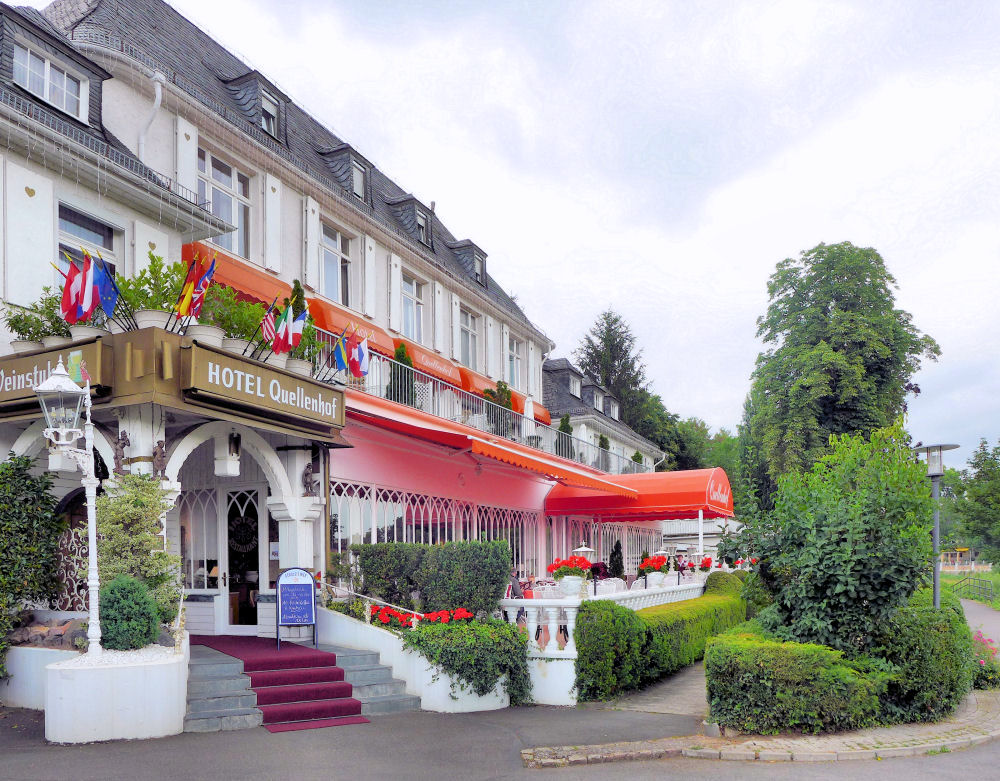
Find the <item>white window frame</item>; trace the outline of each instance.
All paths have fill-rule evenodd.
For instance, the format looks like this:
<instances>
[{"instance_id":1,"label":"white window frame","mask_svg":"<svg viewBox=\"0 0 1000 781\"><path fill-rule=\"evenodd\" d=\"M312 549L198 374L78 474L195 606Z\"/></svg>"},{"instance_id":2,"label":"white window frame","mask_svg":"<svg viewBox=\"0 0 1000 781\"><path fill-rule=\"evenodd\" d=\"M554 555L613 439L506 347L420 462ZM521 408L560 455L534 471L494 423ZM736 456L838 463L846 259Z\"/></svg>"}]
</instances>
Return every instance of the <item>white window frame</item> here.
<instances>
[{"instance_id":1,"label":"white window frame","mask_svg":"<svg viewBox=\"0 0 1000 781\"><path fill-rule=\"evenodd\" d=\"M608 410L608 415L617 421L619 418L620 410L618 401L613 399L609 399Z\"/></svg>"},{"instance_id":2,"label":"white window frame","mask_svg":"<svg viewBox=\"0 0 1000 781\"><path fill-rule=\"evenodd\" d=\"M79 266L83 261L75 258L84 248L94 259L101 258L111 266L110 271L121 271L116 250L119 246L123 233L122 229L106 221L64 202L59 202L57 212L58 252L57 265L65 274L69 269L69 262L63 253L68 250ZM101 242L97 242L64 229L62 224L63 220L61 215L63 208L86 221L94 222L109 230L111 246ZM63 278L58 273L56 283L61 285Z\"/></svg>"},{"instance_id":3,"label":"white window frame","mask_svg":"<svg viewBox=\"0 0 1000 781\"><path fill-rule=\"evenodd\" d=\"M88 124L89 108L89 78L73 67L60 60L53 61L50 56L20 40L14 40L13 72L13 82L62 112ZM76 112L66 109L65 98L61 106L52 95L54 83L52 77L54 69L65 77L69 76L79 84L78 107ZM29 87L31 74L30 61L32 55L43 61L43 83L41 93ZM17 80L17 62L18 48L26 53L27 61L24 82Z\"/></svg>"},{"instance_id":4,"label":"white window frame","mask_svg":"<svg viewBox=\"0 0 1000 781\"><path fill-rule=\"evenodd\" d=\"M278 132L279 110L279 103L272 95L265 91L261 92L261 129L273 137L277 138ZM269 112L268 107L274 109ZM267 122L269 116L272 121Z\"/></svg>"},{"instance_id":5,"label":"white window frame","mask_svg":"<svg viewBox=\"0 0 1000 781\"><path fill-rule=\"evenodd\" d=\"M320 290L321 294L338 304L350 308L352 304L352 256L355 238L334 225L322 222L320 233ZM328 265L336 267L335 280L328 279Z\"/></svg>"},{"instance_id":6,"label":"white window frame","mask_svg":"<svg viewBox=\"0 0 1000 781\"><path fill-rule=\"evenodd\" d=\"M513 388L521 390L521 383L524 349L524 342L518 339L511 334L508 339L507 352L507 366L508 384Z\"/></svg>"},{"instance_id":7,"label":"white window frame","mask_svg":"<svg viewBox=\"0 0 1000 781\"><path fill-rule=\"evenodd\" d=\"M596 410L603 412L603 402L604 398L602 392L595 390L594 395L593 405Z\"/></svg>"},{"instance_id":8,"label":"white window frame","mask_svg":"<svg viewBox=\"0 0 1000 781\"><path fill-rule=\"evenodd\" d=\"M213 243L223 249L246 259L250 259L250 230L252 203L251 197L253 190L253 175L245 172L241 167L203 147L198 148L198 197L200 203L207 203L210 211L216 216L236 226L235 231L208 239ZM212 172L214 169L213 162L230 169L231 184L215 178ZM230 208L229 219L224 215L221 203L229 198ZM240 192L240 185L245 181L245 194ZM219 195L219 199L215 199L215 190Z\"/></svg>"},{"instance_id":9,"label":"white window frame","mask_svg":"<svg viewBox=\"0 0 1000 781\"><path fill-rule=\"evenodd\" d=\"M421 211L417 209L416 216L416 221L418 238L420 242L426 245L430 245L429 234L429 222L427 216Z\"/></svg>"},{"instance_id":10,"label":"white window frame","mask_svg":"<svg viewBox=\"0 0 1000 781\"><path fill-rule=\"evenodd\" d=\"M477 282L485 286L486 282L485 265L485 259L477 253L474 257L474 277Z\"/></svg>"},{"instance_id":11,"label":"white window frame","mask_svg":"<svg viewBox=\"0 0 1000 781\"><path fill-rule=\"evenodd\" d=\"M574 375L570 375L569 380L569 390L571 394L578 398L581 398L582 384L581 379Z\"/></svg>"},{"instance_id":12,"label":"white window frame","mask_svg":"<svg viewBox=\"0 0 1000 781\"><path fill-rule=\"evenodd\" d=\"M460 343L459 360L465 366L473 370L478 370L478 336L480 316L472 311L462 307L460 311Z\"/></svg>"},{"instance_id":13,"label":"white window frame","mask_svg":"<svg viewBox=\"0 0 1000 781\"><path fill-rule=\"evenodd\" d=\"M352 191L355 197L365 200L365 187L367 176L367 168L359 162L352 160Z\"/></svg>"},{"instance_id":14,"label":"white window frame","mask_svg":"<svg viewBox=\"0 0 1000 781\"><path fill-rule=\"evenodd\" d=\"M415 276L404 270L401 275L401 332L403 336L419 344L423 344L424 298L427 284Z\"/></svg>"}]
</instances>

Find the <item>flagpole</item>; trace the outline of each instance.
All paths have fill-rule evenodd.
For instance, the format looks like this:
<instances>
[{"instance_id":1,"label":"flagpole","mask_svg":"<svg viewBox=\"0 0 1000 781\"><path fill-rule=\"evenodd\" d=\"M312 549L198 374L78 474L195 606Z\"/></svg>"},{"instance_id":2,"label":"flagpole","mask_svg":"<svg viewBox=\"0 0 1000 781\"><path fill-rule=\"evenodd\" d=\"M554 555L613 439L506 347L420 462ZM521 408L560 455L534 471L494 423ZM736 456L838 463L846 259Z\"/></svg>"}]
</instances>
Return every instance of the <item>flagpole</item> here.
<instances>
[{"instance_id":1,"label":"flagpole","mask_svg":"<svg viewBox=\"0 0 1000 781\"><path fill-rule=\"evenodd\" d=\"M173 323L174 325L180 317L179 307L189 280L192 271L199 262L198 256L196 253L193 257L183 281L181 287L177 300L165 326L165 330L169 331L173 331Z\"/></svg>"},{"instance_id":2,"label":"flagpole","mask_svg":"<svg viewBox=\"0 0 1000 781\"><path fill-rule=\"evenodd\" d=\"M276 295L271 305L266 310L262 319L258 324L250 339L251 344L256 336L258 331L262 328L263 321L267 316L273 309L275 305L277 300L277 296ZM255 349L251 354L251 359L255 359L253 357L257 350ZM244 352L245 355L245 349Z\"/></svg>"}]
</instances>

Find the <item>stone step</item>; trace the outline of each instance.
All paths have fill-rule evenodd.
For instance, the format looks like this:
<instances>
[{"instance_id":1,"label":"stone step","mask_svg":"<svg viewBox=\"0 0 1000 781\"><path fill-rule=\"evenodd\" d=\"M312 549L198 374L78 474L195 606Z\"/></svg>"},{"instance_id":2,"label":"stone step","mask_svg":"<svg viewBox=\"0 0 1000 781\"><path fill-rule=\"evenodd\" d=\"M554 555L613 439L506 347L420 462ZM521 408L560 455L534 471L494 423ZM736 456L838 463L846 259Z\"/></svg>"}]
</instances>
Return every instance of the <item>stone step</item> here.
<instances>
[{"instance_id":1,"label":"stone step","mask_svg":"<svg viewBox=\"0 0 1000 781\"><path fill-rule=\"evenodd\" d=\"M392 671L390 667L378 664L367 664L344 668L345 680L355 685L362 685L366 684L387 682L392 680Z\"/></svg>"},{"instance_id":2,"label":"stone step","mask_svg":"<svg viewBox=\"0 0 1000 781\"><path fill-rule=\"evenodd\" d=\"M198 659L192 658L189 663L189 679L199 680L207 678L215 678L242 675L243 671L243 661L230 658L228 662L221 654L222 659Z\"/></svg>"},{"instance_id":3,"label":"stone step","mask_svg":"<svg viewBox=\"0 0 1000 781\"><path fill-rule=\"evenodd\" d=\"M263 713L255 708L238 709L221 711L212 711L186 716L184 722L184 732L206 732L245 729L259 727L263 722Z\"/></svg>"},{"instance_id":4,"label":"stone step","mask_svg":"<svg viewBox=\"0 0 1000 781\"><path fill-rule=\"evenodd\" d=\"M188 697L209 697L249 691L250 680L248 675L236 675L218 676L195 678L189 676L188 687Z\"/></svg>"},{"instance_id":5,"label":"stone step","mask_svg":"<svg viewBox=\"0 0 1000 781\"><path fill-rule=\"evenodd\" d=\"M376 697L390 695L402 695L406 693L405 688L405 682L397 679L393 679L388 681L365 684L353 684L352 696L364 702Z\"/></svg>"},{"instance_id":6,"label":"stone step","mask_svg":"<svg viewBox=\"0 0 1000 781\"><path fill-rule=\"evenodd\" d=\"M249 708L255 708L257 704L257 696L255 692L249 690L243 693L233 693L221 696L191 697L189 693L187 704L187 714L192 715L208 712L215 713L225 711L243 710Z\"/></svg>"},{"instance_id":7,"label":"stone step","mask_svg":"<svg viewBox=\"0 0 1000 781\"><path fill-rule=\"evenodd\" d=\"M319 649L325 651L336 654L337 660L336 664L345 670L350 667L355 667L361 665L367 665L378 664L379 660L379 656L378 652L333 645L320 644Z\"/></svg>"},{"instance_id":8,"label":"stone step","mask_svg":"<svg viewBox=\"0 0 1000 781\"><path fill-rule=\"evenodd\" d=\"M418 695L388 695L376 696L362 702L362 716L416 711L420 710L421 701Z\"/></svg>"}]
</instances>

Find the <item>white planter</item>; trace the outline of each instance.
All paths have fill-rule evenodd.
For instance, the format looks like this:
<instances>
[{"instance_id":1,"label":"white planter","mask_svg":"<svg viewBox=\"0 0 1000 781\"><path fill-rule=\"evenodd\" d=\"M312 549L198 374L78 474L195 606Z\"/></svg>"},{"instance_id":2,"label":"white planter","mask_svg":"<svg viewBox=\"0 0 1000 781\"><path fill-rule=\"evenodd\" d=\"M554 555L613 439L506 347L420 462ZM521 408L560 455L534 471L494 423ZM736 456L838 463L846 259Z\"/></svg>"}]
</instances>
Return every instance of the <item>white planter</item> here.
<instances>
[{"instance_id":1,"label":"white planter","mask_svg":"<svg viewBox=\"0 0 1000 781\"><path fill-rule=\"evenodd\" d=\"M116 334L125 332L126 330L118 321L108 319L107 326L111 334Z\"/></svg>"},{"instance_id":2,"label":"white planter","mask_svg":"<svg viewBox=\"0 0 1000 781\"><path fill-rule=\"evenodd\" d=\"M567 597L580 597L582 586L584 579L580 576L565 576L558 581L558 586L563 595Z\"/></svg>"},{"instance_id":3,"label":"white planter","mask_svg":"<svg viewBox=\"0 0 1000 781\"><path fill-rule=\"evenodd\" d=\"M229 337L222 338L221 348L235 354L249 356L251 351L248 349L251 343L248 339Z\"/></svg>"},{"instance_id":4,"label":"white planter","mask_svg":"<svg viewBox=\"0 0 1000 781\"><path fill-rule=\"evenodd\" d=\"M265 364L279 368L285 368L288 360L288 353L275 354L273 352L269 354L265 360Z\"/></svg>"},{"instance_id":5,"label":"white planter","mask_svg":"<svg viewBox=\"0 0 1000 781\"><path fill-rule=\"evenodd\" d=\"M181 650L153 648L127 652L106 651L96 660L84 654L70 660L50 664L46 667L45 708L45 738L54 743L81 743L120 739L144 739L182 733L186 704L189 648L186 636Z\"/></svg>"},{"instance_id":6,"label":"white planter","mask_svg":"<svg viewBox=\"0 0 1000 781\"><path fill-rule=\"evenodd\" d=\"M658 588L664 585L664 582L666 578L666 573L660 572L652 572L647 575L647 588Z\"/></svg>"},{"instance_id":7,"label":"white planter","mask_svg":"<svg viewBox=\"0 0 1000 781\"><path fill-rule=\"evenodd\" d=\"M45 708L46 665L78 657L79 653L75 651L31 646L16 646L8 649L5 663L10 677L0 680L0 701L7 706L41 710Z\"/></svg>"},{"instance_id":8,"label":"white planter","mask_svg":"<svg viewBox=\"0 0 1000 781\"><path fill-rule=\"evenodd\" d=\"M42 345L48 349L60 347L71 344L72 339L68 337L58 336L46 336L42 338Z\"/></svg>"},{"instance_id":9,"label":"white planter","mask_svg":"<svg viewBox=\"0 0 1000 781\"><path fill-rule=\"evenodd\" d=\"M165 329L172 316L170 312L159 310L140 309L135 311L133 317L139 330L152 327Z\"/></svg>"},{"instance_id":10,"label":"white planter","mask_svg":"<svg viewBox=\"0 0 1000 781\"><path fill-rule=\"evenodd\" d=\"M109 336L110 332L107 329L88 325L71 325L69 328L71 336L71 340L75 342L100 337Z\"/></svg>"},{"instance_id":11,"label":"white planter","mask_svg":"<svg viewBox=\"0 0 1000 781\"><path fill-rule=\"evenodd\" d=\"M15 353L25 353L43 349L45 345L41 341L23 340L12 340L10 343L11 350Z\"/></svg>"},{"instance_id":12,"label":"white planter","mask_svg":"<svg viewBox=\"0 0 1000 781\"><path fill-rule=\"evenodd\" d=\"M205 324L189 324L186 329L185 335L195 340L200 344L220 348L222 347L224 336L224 331L221 327Z\"/></svg>"},{"instance_id":13,"label":"white planter","mask_svg":"<svg viewBox=\"0 0 1000 781\"><path fill-rule=\"evenodd\" d=\"M285 369L293 373L308 377L312 376L312 371L313 367L311 362L301 359L287 358Z\"/></svg>"}]
</instances>

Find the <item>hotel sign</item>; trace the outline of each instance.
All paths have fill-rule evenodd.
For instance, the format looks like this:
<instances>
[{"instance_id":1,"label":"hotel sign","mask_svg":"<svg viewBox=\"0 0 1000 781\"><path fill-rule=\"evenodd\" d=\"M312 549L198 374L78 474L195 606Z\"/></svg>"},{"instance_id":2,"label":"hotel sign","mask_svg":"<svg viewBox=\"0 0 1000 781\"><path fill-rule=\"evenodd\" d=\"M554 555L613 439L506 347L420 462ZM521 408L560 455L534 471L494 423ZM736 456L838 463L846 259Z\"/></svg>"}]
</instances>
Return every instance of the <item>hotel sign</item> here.
<instances>
[{"instance_id":1,"label":"hotel sign","mask_svg":"<svg viewBox=\"0 0 1000 781\"><path fill-rule=\"evenodd\" d=\"M102 360L105 354L100 340L31 354L7 358L0 362L0 406L36 401L34 388L46 379L62 358L71 378L83 386L82 367L84 362L93 387L101 385L104 378Z\"/></svg>"},{"instance_id":2,"label":"hotel sign","mask_svg":"<svg viewBox=\"0 0 1000 781\"><path fill-rule=\"evenodd\" d=\"M244 359L239 356L195 345L183 351L188 354L181 388L185 393L223 408L234 408L245 413L251 411L258 416L279 417L301 423L306 422L325 426L344 427L344 402L342 392L322 383Z\"/></svg>"}]
</instances>

